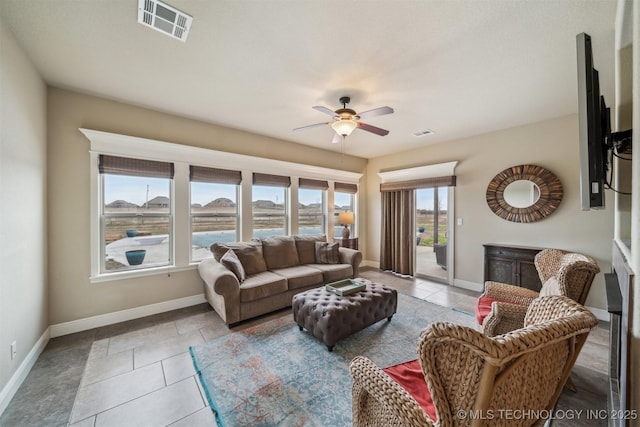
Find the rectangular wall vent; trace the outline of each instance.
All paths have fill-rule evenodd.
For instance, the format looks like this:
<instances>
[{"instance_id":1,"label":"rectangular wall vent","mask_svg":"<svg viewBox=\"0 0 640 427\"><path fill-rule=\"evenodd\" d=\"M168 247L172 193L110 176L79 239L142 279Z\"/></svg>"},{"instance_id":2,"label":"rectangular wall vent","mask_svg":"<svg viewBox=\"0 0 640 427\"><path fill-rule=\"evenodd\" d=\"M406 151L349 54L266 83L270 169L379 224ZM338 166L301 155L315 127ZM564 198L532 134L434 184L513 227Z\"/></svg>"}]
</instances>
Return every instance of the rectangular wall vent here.
<instances>
[{"instance_id":1,"label":"rectangular wall vent","mask_svg":"<svg viewBox=\"0 0 640 427\"><path fill-rule=\"evenodd\" d=\"M419 137L429 135L435 133L431 130L429 129L425 129L413 133L413 134L415 137Z\"/></svg>"},{"instance_id":2,"label":"rectangular wall vent","mask_svg":"<svg viewBox=\"0 0 640 427\"><path fill-rule=\"evenodd\" d=\"M183 42L186 41L193 18L165 3L155 0L138 0L138 22L149 27L168 35Z\"/></svg>"}]
</instances>

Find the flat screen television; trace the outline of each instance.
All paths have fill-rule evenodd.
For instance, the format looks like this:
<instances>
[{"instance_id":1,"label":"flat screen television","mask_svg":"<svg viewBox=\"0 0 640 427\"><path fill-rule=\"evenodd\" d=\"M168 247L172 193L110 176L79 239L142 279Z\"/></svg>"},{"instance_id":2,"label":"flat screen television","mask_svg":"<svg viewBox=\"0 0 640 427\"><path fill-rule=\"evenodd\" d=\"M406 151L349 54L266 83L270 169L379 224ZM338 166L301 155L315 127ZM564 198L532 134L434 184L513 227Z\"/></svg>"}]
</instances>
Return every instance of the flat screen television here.
<instances>
[{"instance_id":1,"label":"flat screen television","mask_svg":"<svg viewBox=\"0 0 640 427\"><path fill-rule=\"evenodd\" d=\"M591 43L591 37L585 33L581 33L576 36L577 40L578 84L579 124L580 181L581 197L581 210L600 209L605 208L605 197L604 192L611 148L610 110L606 105L604 98L600 93L598 71L594 68L594 64Z\"/></svg>"}]
</instances>

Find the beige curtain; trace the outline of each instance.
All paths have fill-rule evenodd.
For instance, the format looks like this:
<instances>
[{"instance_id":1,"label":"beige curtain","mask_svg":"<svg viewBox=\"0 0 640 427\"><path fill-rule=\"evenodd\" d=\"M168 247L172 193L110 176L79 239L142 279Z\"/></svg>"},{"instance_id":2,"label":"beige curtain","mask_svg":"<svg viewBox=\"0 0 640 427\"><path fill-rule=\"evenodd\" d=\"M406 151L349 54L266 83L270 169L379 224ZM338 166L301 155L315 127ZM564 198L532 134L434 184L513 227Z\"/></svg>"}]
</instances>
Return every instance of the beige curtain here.
<instances>
[{"instance_id":1,"label":"beige curtain","mask_svg":"<svg viewBox=\"0 0 640 427\"><path fill-rule=\"evenodd\" d=\"M415 225L415 199L414 190L402 190L400 191L385 191L381 192L382 200L382 218L380 268L385 271L389 270L395 273L414 276L414 257L416 244Z\"/></svg>"}]
</instances>

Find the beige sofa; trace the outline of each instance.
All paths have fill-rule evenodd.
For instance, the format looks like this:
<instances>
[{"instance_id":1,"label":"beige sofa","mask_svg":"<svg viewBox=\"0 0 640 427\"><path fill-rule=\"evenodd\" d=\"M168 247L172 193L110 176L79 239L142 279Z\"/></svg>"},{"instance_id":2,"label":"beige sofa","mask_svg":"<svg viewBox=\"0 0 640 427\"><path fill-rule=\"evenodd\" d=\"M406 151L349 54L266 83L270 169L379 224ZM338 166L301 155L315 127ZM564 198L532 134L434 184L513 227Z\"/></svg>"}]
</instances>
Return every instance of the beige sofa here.
<instances>
[{"instance_id":1,"label":"beige sofa","mask_svg":"<svg viewBox=\"0 0 640 427\"><path fill-rule=\"evenodd\" d=\"M215 242L210 249L214 257L204 259L198 266L204 285L206 299L213 308L229 326L241 321L291 306L294 294L335 281L357 276L362 257L361 251L339 247L337 243L327 243L324 234L315 236L280 236L251 241L220 244Z\"/></svg>"}]
</instances>

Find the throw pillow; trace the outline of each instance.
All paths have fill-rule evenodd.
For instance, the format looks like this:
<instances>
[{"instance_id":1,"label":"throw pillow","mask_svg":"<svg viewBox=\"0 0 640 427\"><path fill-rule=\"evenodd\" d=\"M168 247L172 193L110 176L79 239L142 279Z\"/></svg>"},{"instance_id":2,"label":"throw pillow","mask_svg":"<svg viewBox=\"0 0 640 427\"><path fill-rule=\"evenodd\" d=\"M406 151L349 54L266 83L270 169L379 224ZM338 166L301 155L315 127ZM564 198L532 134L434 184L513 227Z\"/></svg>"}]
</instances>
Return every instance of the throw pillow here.
<instances>
[{"instance_id":1,"label":"throw pillow","mask_svg":"<svg viewBox=\"0 0 640 427\"><path fill-rule=\"evenodd\" d=\"M558 281L555 277L551 277L544 283L539 293L539 296L559 296L566 295L566 291L562 285Z\"/></svg>"},{"instance_id":2,"label":"throw pillow","mask_svg":"<svg viewBox=\"0 0 640 427\"><path fill-rule=\"evenodd\" d=\"M339 243L337 242L332 243L322 242L315 242L315 262L319 264L335 264L339 263Z\"/></svg>"},{"instance_id":3,"label":"throw pillow","mask_svg":"<svg viewBox=\"0 0 640 427\"><path fill-rule=\"evenodd\" d=\"M326 235L322 234L323 235L298 235L294 236L296 247L298 254L300 264L311 264L315 263L315 242L327 242Z\"/></svg>"},{"instance_id":4,"label":"throw pillow","mask_svg":"<svg viewBox=\"0 0 640 427\"><path fill-rule=\"evenodd\" d=\"M225 267L232 271L241 283L246 279L246 274L243 266L239 259L233 250L230 249L221 257L220 261Z\"/></svg>"},{"instance_id":5,"label":"throw pillow","mask_svg":"<svg viewBox=\"0 0 640 427\"><path fill-rule=\"evenodd\" d=\"M213 254L215 259L219 262L222 257L229 249L233 249L235 253L238 257L244 269L247 276L262 272L267 271L267 267L263 256L262 243L254 241L250 242L214 243L210 249Z\"/></svg>"}]
</instances>

